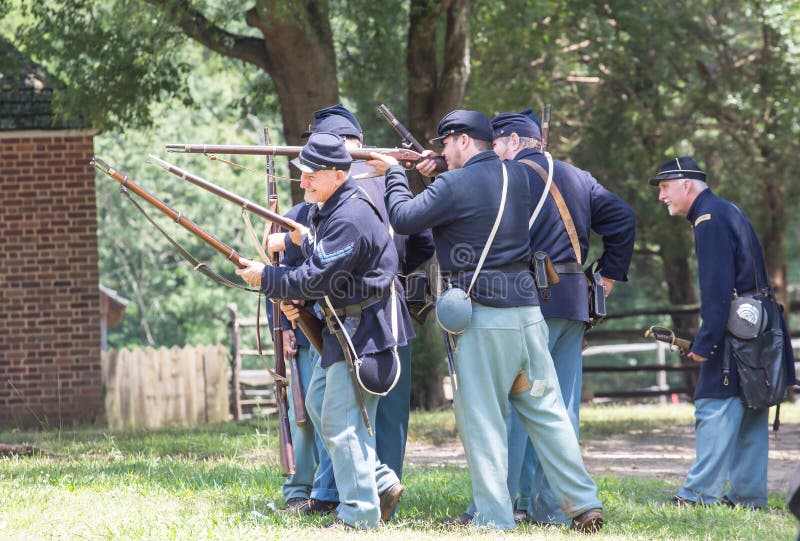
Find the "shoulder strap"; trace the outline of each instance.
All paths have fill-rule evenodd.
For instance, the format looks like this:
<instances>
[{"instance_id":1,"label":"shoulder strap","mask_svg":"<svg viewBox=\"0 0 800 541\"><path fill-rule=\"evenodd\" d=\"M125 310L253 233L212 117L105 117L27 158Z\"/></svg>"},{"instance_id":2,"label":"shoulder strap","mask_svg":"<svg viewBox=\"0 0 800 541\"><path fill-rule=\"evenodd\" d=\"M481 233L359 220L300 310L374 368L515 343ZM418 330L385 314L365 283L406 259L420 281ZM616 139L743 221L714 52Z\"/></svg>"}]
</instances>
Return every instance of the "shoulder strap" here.
<instances>
[{"instance_id":1,"label":"shoulder strap","mask_svg":"<svg viewBox=\"0 0 800 541\"><path fill-rule=\"evenodd\" d=\"M502 168L502 177L503 183L500 202L497 216L492 229L483 250L473 275L468 289L466 293L468 298L476 280L478 275L485 261L498 229L503 215L507 197L508 179L507 170L505 164L501 162Z\"/></svg>"},{"instance_id":2,"label":"shoulder strap","mask_svg":"<svg viewBox=\"0 0 800 541\"><path fill-rule=\"evenodd\" d=\"M570 240L577 262L582 265L582 260L577 232L572 218L562 194L555 183L550 183L550 192L553 197ZM543 182L547 183L547 179L548 175L540 165L530 160L520 160L520 162L528 166L536 172Z\"/></svg>"}]
</instances>

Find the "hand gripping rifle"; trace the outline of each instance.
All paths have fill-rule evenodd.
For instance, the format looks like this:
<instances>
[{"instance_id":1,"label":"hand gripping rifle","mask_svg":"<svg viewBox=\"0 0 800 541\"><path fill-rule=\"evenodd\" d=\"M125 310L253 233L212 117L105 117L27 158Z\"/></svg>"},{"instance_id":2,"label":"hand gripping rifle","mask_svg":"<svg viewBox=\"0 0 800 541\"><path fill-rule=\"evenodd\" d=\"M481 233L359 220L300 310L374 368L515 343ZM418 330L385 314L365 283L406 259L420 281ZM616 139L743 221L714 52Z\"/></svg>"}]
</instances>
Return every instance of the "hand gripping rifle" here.
<instances>
[{"instance_id":1,"label":"hand gripping rifle","mask_svg":"<svg viewBox=\"0 0 800 541\"><path fill-rule=\"evenodd\" d=\"M233 145L218 145L171 143L166 145L167 152L188 153L215 154L258 155L286 156L291 158L299 156L303 146L271 146ZM370 153L374 152L395 157L405 168L410 169L418 162L427 158L422 156L420 152L403 148L389 148L366 147L358 149L347 149L353 159L362 160L369 160L373 159ZM436 172L442 172L446 170L446 165L441 171Z\"/></svg>"},{"instance_id":2,"label":"hand gripping rifle","mask_svg":"<svg viewBox=\"0 0 800 541\"><path fill-rule=\"evenodd\" d=\"M190 182L218 196L240 205L243 210L248 210L261 217L290 231L294 229L282 216L231 192L195 175L155 157L149 156L150 162L158 165L174 175ZM309 340L312 346L321 354L322 350L322 322L313 314L307 310L300 310L300 318L297 324Z\"/></svg>"},{"instance_id":3,"label":"hand gripping rifle","mask_svg":"<svg viewBox=\"0 0 800 541\"><path fill-rule=\"evenodd\" d=\"M421 154L425 149L413 135L409 131L392 113L383 103L378 108L378 112L382 115L398 134L401 139L401 146L406 149L409 149ZM436 164L436 172L442 172L447 171L447 164L442 156L434 156L428 159L433 160Z\"/></svg>"},{"instance_id":4,"label":"hand gripping rifle","mask_svg":"<svg viewBox=\"0 0 800 541\"><path fill-rule=\"evenodd\" d=\"M273 302L272 305L274 350L275 354L275 371L279 376L283 376L282 382L276 377L276 392L280 393L280 404L287 409L286 392L286 382L285 351L283 342L282 315L279 302ZM304 426L307 422L302 386L297 358L295 354L289 354L288 359L291 369L291 378L292 400L294 408L295 422L298 426ZM269 154L266 158L267 184L267 199L271 211L280 214L273 157ZM278 266L282 257L282 253L270 254L273 265ZM281 227L273 222L270 229L269 234L281 233ZM269 134L267 129L264 129L265 143L269 144ZM279 411L281 421L285 417L288 423L288 410L285 415Z\"/></svg>"},{"instance_id":5,"label":"hand gripping rifle","mask_svg":"<svg viewBox=\"0 0 800 541\"><path fill-rule=\"evenodd\" d=\"M674 331L668 328L661 326L651 326L645 333L644 337L654 339L668 344L677 348L682 355L686 355L691 349L693 342L686 339L676 337Z\"/></svg>"}]
</instances>

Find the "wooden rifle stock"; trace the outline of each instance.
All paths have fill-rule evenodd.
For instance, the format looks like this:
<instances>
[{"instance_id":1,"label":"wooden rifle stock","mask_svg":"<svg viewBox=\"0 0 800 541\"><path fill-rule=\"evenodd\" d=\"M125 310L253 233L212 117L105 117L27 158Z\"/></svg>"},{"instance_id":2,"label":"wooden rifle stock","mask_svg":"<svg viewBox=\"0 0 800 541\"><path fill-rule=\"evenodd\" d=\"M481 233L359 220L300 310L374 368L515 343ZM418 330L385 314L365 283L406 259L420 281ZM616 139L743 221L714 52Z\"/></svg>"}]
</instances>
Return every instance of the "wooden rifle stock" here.
<instances>
[{"instance_id":1,"label":"wooden rifle stock","mask_svg":"<svg viewBox=\"0 0 800 541\"><path fill-rule=\"evenodd\" d=\"M401 138L403 147L412 150L421 154L425 149L422 145L409 131L393 114L383 103L378 108L379 113L385 118ZM440 173L448 170L447 163L442 156L434 156L428 159L433 160L436 164L435 172Z\"/></svg>"},{"instance_id":2,"label":"wooden rifle stock","mask_svg":"<svg viewBox=\"0 0 800 541\"><path fill-rule=\"evenodd\" d=\"M219 145L172 143L166 145L167 152L190 153L250 155L254 156L263 155L295 157L299 156L303 146L281 146L231 145ZM423 157L419 151L403 148L364 147L357 149L348 149L350 156L357 160L372 160L371 152L375 152L391 156L398 160L406 168L410 168L418 162L427 158Z\"/></svg>"},{"instance_id":3,"label":"wooden rifle stock","mask_svg":"<svg viewBox=\"0 0 800 541\"><path fill-rule=\"evenodd\" d=\"M179 212L173 209L146 190L142 188L98 157L93 157L90 163L95 167L144 200L171 218L176 223L198 237L232 262L239 268L244 268L245 264L240 261L241 257L235 250L206 231ZM318 352L322 352L322 322L307 310L301 310L298 325Z\"/></svg>"},{"instance_id":4,"label":"wooden rifle stock","mask_svg":"<svg viewBox=\"0 0 800 541\"><path fill-rule=\"evenodd\" d=\"M188 181L216 195L241 206L243 210L251 211L269 221L274 225L280 226L292 232L295 228L287 222L283 216L223 188L218 186L213 183L152 155L149 158L151 162L161 167L173 175ZM298 324L315 350L321 354L322 350L322 322L315 316L306 310L301 310Z\"/></svg>"},{"instance_id":5,"label":"wooden rifle stock","mask_svg":"<svg viewBox=\"0 0 800 541\"><path fill-rule=\"evenodd\" d=\"M157 165L171 174L177 177L188 181L218 196L241 206L243 210L250 211L259 216L292 232L295 228L289 224L283 216L219 186L183 169L151 155L150 154L149 159L150 163Z\"/></svg>"},{"instance_id":6,"label":"wooden rifle stock","mask_svg":"<svg viewBox=\"0 0 800 541\"><path fill-rule=\"evenodd\" d=\"M276 401L278 405L279 435L280 461L281 471L284 476L294 475L296 469L289 417L289 412L285 358L281 320L282 315L278 302L273 301L271 305L272 309L272 336L274 347L274 368ZM267 193L270 211L278 214L277 193L275 183L272 157L267 157L267 178L268 182ZM272 265L279 265L280 259L279 254L272 254ZM271 221L270 233L279 231L280 226ZM268 138L268 133L265 129L265 137ZM295 379L294 372L291 380Z\"/></svg>"}]
</instances>

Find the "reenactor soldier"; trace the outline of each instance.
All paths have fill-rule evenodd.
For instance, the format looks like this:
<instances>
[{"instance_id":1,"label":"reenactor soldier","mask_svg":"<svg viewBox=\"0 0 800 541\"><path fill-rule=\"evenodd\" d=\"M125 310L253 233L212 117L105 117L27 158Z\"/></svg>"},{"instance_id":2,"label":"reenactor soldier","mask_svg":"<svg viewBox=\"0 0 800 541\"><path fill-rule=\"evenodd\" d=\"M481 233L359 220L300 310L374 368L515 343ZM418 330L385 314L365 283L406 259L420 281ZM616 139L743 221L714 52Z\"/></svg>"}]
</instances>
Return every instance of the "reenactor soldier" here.
<instances>
[{"instance_id":1,"label":"reenactor soldier","mask_svg":"<svg viewBox=\"0 0 800 541\"><path fill-rule=\"evenodd\" d=\"M379 400L375 420L376 451L381 462L388 466L402 479L410 405L411 379L411 342L397 348L400 364L400 376L394 388ZM363 141L362 128L353 114L340 103L314 112L314 121L302 137L307 137L314 133L325 132L337 134L343 138L347 149L361 148ZM339 499L330 461L326 452L322 448L319 459L319 468L314 479L304 489L311 492L309 499L296 502L296 510L301 513L324 513L334 508ZM398 272L402 278L413 271L432 256L434 251L433 241L429 230L409 235L399 235L390 230L390 234L397 250L400 265ZM390 228L387 214L384 204L385 180L382 175L375 175L373 169L367 166L363 160L354 160L351 165L350 173L359 188L366 194L380 214L385 227ZM403 292L398 288L396 302L405 304ZM305 221L305 214L302 208L298 213Z\"/></svg>"},{"instance_id":2,"label":"reenactor soldier","mask_svg":"<svg viewBox=\"0 0 800 541\"><path fill-rule=\"evenodd\" d=\"M492 118L493 148L502 160L514 160L524 164L532 197L531 214L544 197L540 212L530 224L530 252L544 251L550 257L559 276L559 283L549 286L549 300L540 304L549 331L548 346L553 360L561 391L575 434L579 436L579 412L582 382L582 347L584 335L590 320L587 284L583 266L589 250L590 235L592 231L602 237L603 251L596 265L607 297L616 281L626 281L633 252L636 221L635 213L624 201L606 189L588 172L559 160L552 160L552 187L544 194L551 168L544 153L541 127L526 113L504 113ZM519 489L519 500L515 502L521 516L543 523L568 524L570 520L559 507L517 413L511 407L507 420L509 440L509 487L512 499Z\"/></svg>"},{"instance_id":3,"label":"reenactor soldier","mask_svg":"<svg viewBox=\"0 0 800 541\"><path fill-rule=\"evenodd\" d=\"M677 505L711 504L715 503L759 509L767 505L768 417L769 408L753 408L744 406L737 367L731 353L730 325L731 305L735 297L761 296L766 307L765 327L780 329L783 339L783 365L787 387L796 384L793 353L785 322L771 289L759 239L750 221L738 207L713 193L706 183L706 174L692 157L684 156L664 162L648 183L659 188L658 200L665 204L670 216L685 216L693 228L701 299L701 326L686 357L701 363L699 379L694 393L696 445L696 458L689 470L684 485L669 503ZM726 480L730 486L726 493Z\"/></svg>"},{"instance_id":4,"label":"reenactor soldier","mask_svg":"<svg viewBox=\"0 0 800 541\"><path fill-rule=\"evenodd\" d=\"M449 112L438 124L437 132L449 170L439 176L417 198L411 194L404 171L393 158L376 154L369 165L386 170L386 205L393 228L403 234L431 228L438 260L453 290L459 288L468 317L457 339L455 362L458 372L458 385L454 395L454 412L470 469L476 511L471 523L478 527L506 529L515 527L506 479L507 434L504 421L510 400L515 405L535 446L558 500L580 531L598 531L604 522L595 484L584 468L576 437L568 419L547 345L547 328L538 305L536 289L529 268L530 257L528 227L531 197L523 164L501 161L491 149L493 134L489 120L480 112L460 110ZM434 166L429 159L417 168L428 175ZM521 376L527 386L512 393L512 385ZM437 318L451 322L457 319L437 312Z\"/></svg>"},{"instance_id":5,"label":"reenactor soldier","mask_svg":"<svg viewBox=\"0 0 800 541\"><path fill-rule=\"evenodd\" d=\"M376 458L374 435L371 431L379 396L391 390L399 376L399 363L395 348L406 343L413 333L409 315L402 305L391 301L398 264L397 252L375 206L363 194L349 174L352 161L339 135L322 132L312 135L294 163L303 173L301 179L306 201L313 204L310 210L311 229L296 224L296 230L287 234L291 242L301 246L307 259L295 268L265 266L257 262L245 261L248 266L237 271L250 285L258 285L266 296L273 298L318 300L327 325L323 332L323 351L309 383L306 405L313 424L319 428L332 463L339 494L338 518L328 525L349 528L372 529L379 527L381 518L387 518L404 490L396 474ZM297 317L297 308L287 305L284 312L290 320ZM392 318L399 322L394 333L392 329Z\"/></svg>"}]
</instances>

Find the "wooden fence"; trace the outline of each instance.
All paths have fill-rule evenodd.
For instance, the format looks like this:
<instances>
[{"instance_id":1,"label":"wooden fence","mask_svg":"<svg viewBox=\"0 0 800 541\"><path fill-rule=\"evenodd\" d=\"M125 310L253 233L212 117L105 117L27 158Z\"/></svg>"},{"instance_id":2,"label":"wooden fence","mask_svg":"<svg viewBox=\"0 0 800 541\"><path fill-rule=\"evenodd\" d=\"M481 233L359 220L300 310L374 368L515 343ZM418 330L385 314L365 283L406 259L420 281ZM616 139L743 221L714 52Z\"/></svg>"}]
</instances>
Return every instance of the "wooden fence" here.
<instances>
[{"instance_id":1,"label":"wooden fence","mask_svg":"<svg viewBox=\"0 0 800 541\"><path fill-rule=\"evenodd\" d=\"M103 352L102 359L103 378L105 389L105 408L108 425L112 428L156 428L168 426L191 426L204 423L229 421L229 389L228 376L229 350L223 345L194 347L124 350Z\"/></svg>"}]
</instances>

